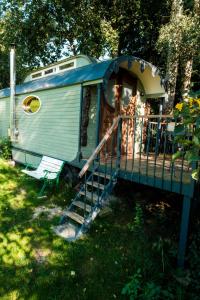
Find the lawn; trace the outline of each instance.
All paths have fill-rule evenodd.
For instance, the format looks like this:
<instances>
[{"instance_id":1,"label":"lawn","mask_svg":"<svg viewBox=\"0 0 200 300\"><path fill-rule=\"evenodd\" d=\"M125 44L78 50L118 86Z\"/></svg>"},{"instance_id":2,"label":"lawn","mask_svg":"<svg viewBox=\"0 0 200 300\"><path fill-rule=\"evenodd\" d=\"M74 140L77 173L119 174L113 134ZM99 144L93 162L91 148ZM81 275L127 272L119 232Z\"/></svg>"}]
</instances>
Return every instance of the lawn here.
<instances>
[{"instance_id":1,"label":"lawn","mask_svg":"<svg viewBox=\"0 0 200 300\"><path fill-rule=\"evenodd\" d=\"M27 177L20 171L20 167L12 167L7 162L0 160L0 300L30 299L34 300L59 299L85 299L92 300L129 299L128 294L132 294L132 299L188 299L188 291L187 272L179 273L175 266L176 259L177 239L179 227L179 217L178 210L180 203L179 198L175 207L172 198L161 193L155 194L155 190L145 190L141 193L141 187L129 188L119 183L115 193L118 197L118 201L113 201L111 205L113 213L97 218L88 233L84 238L72 243L68 243L54 234L51 227L59 223L59 216L50 217L47 212L34 217L34 212L41 207L51 208L54 204L65 208L75 192L62 179L59 191L52 190L45 199L36 199L40 187L38 182Z\"/></svg>"}]
</instances>

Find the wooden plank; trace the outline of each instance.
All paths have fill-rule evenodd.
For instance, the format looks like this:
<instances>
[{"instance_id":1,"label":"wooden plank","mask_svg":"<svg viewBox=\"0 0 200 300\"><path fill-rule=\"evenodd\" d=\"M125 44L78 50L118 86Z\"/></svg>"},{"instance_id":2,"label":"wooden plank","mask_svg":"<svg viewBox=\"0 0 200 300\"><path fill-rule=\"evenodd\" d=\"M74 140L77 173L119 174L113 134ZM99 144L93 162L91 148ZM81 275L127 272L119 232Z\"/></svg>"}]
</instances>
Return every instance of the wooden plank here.
<instances>
[{"instance_id":1,"label":"wooden plank","mask_svg":"<svg viewBox=\"0 0 200 300\"><path fill-rule=\"evenodd\" d=\"M73 205L78 207L82 209L88 211L86 212L91 212L92 210L92 206L84 203L85 202L80 201L76 200L78 201L73 201L72 205L73 203Z\"/></svg>"},{"instance_id":2,"label":"wooden plank","mask_svg":"<svg viewBox=\"0 0 200 300\"><path fill-rule=\"evenodd\" d=\"M63 165L63 161L61 160L56 159L51 157L45 156L43 156L42 161L49 163L49 165L53 165L56 169L56 167L61 167Z\"/></svg>"},{"instance_id":3,"label":"wooden plank","mask_svg":"<svg viewBox=\"0 0 200 300\"><path fill-rule=\"evenodd\" d=\"M124 119L131 119L146 118L150 119L153 118L174 118L174 116L172 115L140 115L130 116L132 117L128 116L123 116L122 114L121 118Z\"/></svg>"},{"instance_id":4,"label":"wooden plank","mask_svg":"<svg viewBox=\"0 0 200 300\"><path fill-rule=\"evenodd\" d=\"M112 133L116 128L120 119L120 117L115 118L112 125L109 129L99 144L90 157L87 161L86 163L79 174L80 179L86 172L89 168L94 159L96 158L100 151L103 147L107 141L110 137Z\"/></svg>"},{"instance_id":5,"label":"wooden plank","mask_svg":"<svg viewBox=\"0 0 200 300\"><path fill-rule=\"evenodd\" d=\"M74 160L77 154L78 150L79 119L80 109L80 92L81 90L80 85L67 87L57 88L46 91L38 91L34 94L40 98L42 104L41 109L37 114L27 116L22 109L21 104L26 95L19 95L16 102L17 108L18 127L20 134L20 138L17 144L19 148L24 148L30 151L40 153L51 157L55 157L70 161Z\"/></svg>"},{"instance_id":6,"label":"wooden plank","mask_svg":"<svg viewBox=\"0 0 200 300\"><path fill-rule=\"evenodd\" d=\"M96 188L100 188L98 189L104 190L105 187L106 186L95 181L89 181L88 180L87 185L94 186Z\"/></svg>"},{"instance_id":7,"label":"wooden plank","mask_svg":"<svg viewBox=\"0 0 200 300\"><path fill-rule=\"evenodd\" d=\"M74 212L68 211L67 212L66 210L65 215L72 219L78 223L82 225L84 222L84 218L78 214Z\"/></svg>"},{"instance_id":8,"label":"wooden plank","mask_svg":"<svg viewBox=\"0 0 200 300\"><path fill-rule=\"evenodd\" d=\"M110 174L106 174L102 172L94 172L93 175L94 175L108 179L111 179L111 175Z\"/></svg>"},{"instance_id":9,"label":"wooden plank","mask_svg":"<svg viewBox=\"0 0 200 300\"><path fill-rule=\"evenodd\" d=\"M87 199L97 201L98 199L98 195L95 193L90 192L86 191L87 192L84 191L80 191L80 194L84 196L86 196ZM100 196L99 197L100 199Z\"/></svg>"}]
</instances>

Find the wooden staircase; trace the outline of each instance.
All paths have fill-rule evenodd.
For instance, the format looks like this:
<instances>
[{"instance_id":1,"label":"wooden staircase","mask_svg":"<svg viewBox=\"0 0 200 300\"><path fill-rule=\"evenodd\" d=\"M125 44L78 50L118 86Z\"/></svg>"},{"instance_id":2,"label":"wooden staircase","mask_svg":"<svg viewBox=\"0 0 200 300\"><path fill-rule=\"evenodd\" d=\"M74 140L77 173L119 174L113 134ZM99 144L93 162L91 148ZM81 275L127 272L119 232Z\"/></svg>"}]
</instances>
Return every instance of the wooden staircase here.
<instances>
[{"instance_id":1,"label":"wooden staircase","mask_svg":"<svg viewBox=\"0 0 200 300\"><path fill-rule=\"evenodd\" d=\"M87 180L84 183L74 199L72 201L70 205L63 213L60 223L60 225L53 230L59 235L70 241L74 240L78 238L87 231L91 223L96 217L102 208L105 204L108 197L111 193L117 181L117 173L109 174L109 176L105 176L105 173L96 171L91 173ZM65 230L70 229L71 230Z\"/></svg>"},{"instance_id":2,"label":"wooden staircase","mask_svg":"<svg viewBox=\"0 0 200 300\"><path fill-rule=\"evenodd\" d=\"M88 160L79 174L80 179L84 176L84 181L81 187L76 196L72 201L69 207L64 211L60 221L60 225L54 228L55 233L69 241L75 240L88 230L92 221L94 220L102 208L105 204L115 185L117 181L118 167L113 168L113 165L109 166L105 162L102 166L100 157L101 151L104 151L103 148L109 141L112 135L118 127L119 118L117 118L96 149ZM87 176L87 172L89 175Z\"/></svg>"}]
</instances>

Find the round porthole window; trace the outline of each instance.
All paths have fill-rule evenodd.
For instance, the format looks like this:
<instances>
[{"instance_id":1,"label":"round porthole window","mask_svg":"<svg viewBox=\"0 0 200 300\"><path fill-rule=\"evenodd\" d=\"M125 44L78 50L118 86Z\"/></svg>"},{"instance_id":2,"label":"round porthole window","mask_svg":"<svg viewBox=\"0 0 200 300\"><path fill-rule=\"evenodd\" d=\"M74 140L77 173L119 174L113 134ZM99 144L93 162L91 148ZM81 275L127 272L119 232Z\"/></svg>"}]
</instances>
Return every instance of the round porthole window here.
<instances>
[{"instance_id":1,"label":"round porthole window","mask_svg":"<svg viewBox=\"0 0 200 300\"><path fill-rule=\"evenodd\" d=\"M25 113L29 114L33 114L38 112L41 106L41 103L39 98L35 96L29 96L27 97L23 100L22 107Z\"/></svg>"}]
</instances>

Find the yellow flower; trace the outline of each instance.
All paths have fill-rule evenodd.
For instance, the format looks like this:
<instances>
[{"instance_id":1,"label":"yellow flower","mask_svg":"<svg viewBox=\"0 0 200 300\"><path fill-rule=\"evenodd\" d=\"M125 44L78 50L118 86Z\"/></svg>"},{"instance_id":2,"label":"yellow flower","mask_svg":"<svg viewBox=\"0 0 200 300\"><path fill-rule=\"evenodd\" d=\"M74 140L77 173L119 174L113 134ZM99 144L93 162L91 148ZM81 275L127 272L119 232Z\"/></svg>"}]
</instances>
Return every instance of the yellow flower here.
<instances>
[{"instance_id":1,"label":"yellow flower","mask_svg":"<svg viewBox=\"0 0 200 300\"><path fill-rule=\"evenodd\" d=\"M180 103L176 104L175 108L176 106L176 110L177 108L180 112L181 111L183 107L183 103Z\"/></svg>"},{"instance_id":2,"label":"yellow flower","mask_svg":"<svg viewBox=\"0 0 200 300\"><path fill-rule=\"evenodd\" d=\"M189 103L190 109L193 105L193 99L191 98L189 98Z\"/></svg>"},{"instance_id":3,"label":"yellow flower","mask_svg":"<svg viewBox=\"0 0 200 300\"><path fill-rule=\"evenodd\" d=\"M200 108L200 99L196 99L195 101L199 106Z\"/></svg>"}]
</instances>

